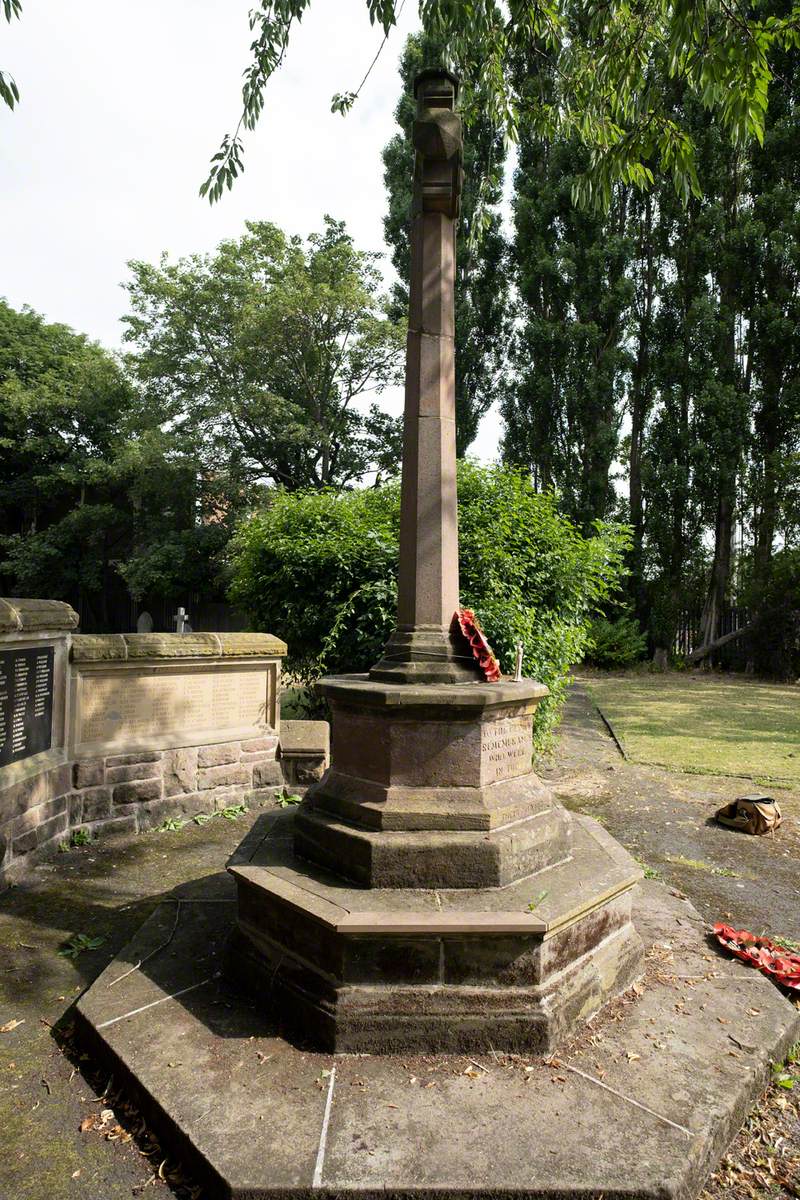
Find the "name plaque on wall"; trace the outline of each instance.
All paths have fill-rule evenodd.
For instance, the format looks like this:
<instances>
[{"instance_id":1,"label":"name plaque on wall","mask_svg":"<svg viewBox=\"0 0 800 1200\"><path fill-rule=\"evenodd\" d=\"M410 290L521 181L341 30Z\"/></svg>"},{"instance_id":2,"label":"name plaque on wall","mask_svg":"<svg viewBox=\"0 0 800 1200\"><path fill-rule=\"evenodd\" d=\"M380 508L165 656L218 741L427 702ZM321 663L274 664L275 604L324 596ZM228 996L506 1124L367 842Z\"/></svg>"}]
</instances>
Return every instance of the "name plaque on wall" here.
<instances>
[{"instance_id":1,"label":"name plaque on wall","mask_svg":"<svg viewBox=\"0 0 800 1200\"><path fill-rule=\"evenodd\" d=\"M54 651L52 647L0 650L0 767L13 763L50 749L52 742Z\"/></svg>"},{"instance_id":2,"label":"name plaque on wall","mask_svg":"<svg viewBox=\"0 0 800 1200\"><path fill-rule=\"evenodd\" d=\"M114 742L124 739L131 741L157 738L172 731L184 731L189 737L193 732L216 730L221 741L229 731L260 728L267 726L273 686L271 668L262 666L252 668L151 671L141 675L131 671L92 674L84 676L80 708L79 742L83 743Z\"/></svg>"}]
</instances>

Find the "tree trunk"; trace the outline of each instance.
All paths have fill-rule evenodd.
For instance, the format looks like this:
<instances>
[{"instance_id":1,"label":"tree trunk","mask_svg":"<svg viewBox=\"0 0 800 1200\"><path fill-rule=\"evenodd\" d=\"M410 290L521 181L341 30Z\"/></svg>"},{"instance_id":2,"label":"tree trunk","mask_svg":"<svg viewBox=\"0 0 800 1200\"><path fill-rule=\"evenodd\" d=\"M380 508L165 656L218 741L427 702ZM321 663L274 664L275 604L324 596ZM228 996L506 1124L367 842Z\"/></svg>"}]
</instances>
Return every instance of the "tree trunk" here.
<instances>
[{"instance_id":1,"label":"tree trunk","mask_svg":"<svg viewBox=\"0 0 800 1200\"><path fill-rule=\"evenodd\" d=\"M742 434L738 438L730 424L727 429L727 452L717 466L717 496L715 526L714 559L700 627L700 647L709 647L717 640L720 620L728 590L731 571L733 524L735 511L736 483L740 465ZM717 275L719 290L719 335L717 350L718 379L732 389L743 390L745 385L737 357L736 327L737 313L741 311L741 283L739 270L734 269L730 244L738 223L738 179L735 161L729 186L724 235L728 244L722 247L722 266Z\"/></svg>"},{"instance_id":2,"label":"tree trunk","mask_svg":"<svg viewBox=\"0 0 800 1200\"><path fill-rule=\"evenodd\" d=\"M730 576L734 505L733 487L729 485L719 497L718 501L715 525L715 548L710 581L701 620L700 633L700 647L709 647L717 640L720 619L724 606Z\"/></svg>"},{"instance_id":3,"label":"tree trunk","mask_svg":"<svg viewBox=\"0 0 800 1200\"><path fill-rule=\"evenodd\" d=\"M643 571L644 514L642 480L642 456L645 424L652 402L652 381L650 371L651 322L654 293L654 267L652 237L652 198L647 194L642 229L643 275L644 291L638 332L636 361L633 368L630 404L631 425L629 467L629 505L633 539L631 558L631 584L636 614L640 621L644 620L645 597Z\"/></svg>"}]
</instances>

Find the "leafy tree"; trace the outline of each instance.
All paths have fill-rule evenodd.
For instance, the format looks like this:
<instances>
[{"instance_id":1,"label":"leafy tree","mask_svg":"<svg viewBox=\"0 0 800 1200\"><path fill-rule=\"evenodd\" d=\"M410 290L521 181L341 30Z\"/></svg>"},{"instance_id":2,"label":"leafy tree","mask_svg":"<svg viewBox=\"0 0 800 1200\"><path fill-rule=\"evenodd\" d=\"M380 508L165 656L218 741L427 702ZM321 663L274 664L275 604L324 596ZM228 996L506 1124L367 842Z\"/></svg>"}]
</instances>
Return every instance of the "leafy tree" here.
<instances>
[{"instance_id":1,"label":"leafy tree","mask_svg":"<svg viewBox=\"0 0 800 1200\"><path fill-rule=\"evenodd\" d=\"M29 308L19 312L0 300L0 537L5 560L0 565L6 588L43 596L80 594L83 589L99 591L104 585L113 556L125 537L127 521L116 502L115 458L120 435L120 421L133 403L132 390L115 360L97 345L63 325L47 323Z\"/></svg>"},{"instance_id":2,"label":"leafy tree","mask_svg":"<svg viewBox=\"0 0 800 1200\"><path fill-rule=\"evenodd\" d=\"M662 84L668 81L715 113L732 140L741 145L751 137L762 138L771 72L770 58L778 48L795 49L800 45L800 4L793 0L775 12L758 3L748 9L715 0L647 0L634 6L627 0L575 4L570 0L503 6L491 0L418 0L423 28L446 48L452 66L464 78L467 118L479 112L514 140L524 119L531 121L543 139L575 133L592 154L588 170L575 189L579 200L610 204L613 185L621 181L644 189L653 182L652 161L671 178L681 196L699 192L692 131L665 102ZM263 111L266 85L283 63L293 28L310 8L311 0L260 0L250 11L251 57L244 75L241 113L233 134L226 134L201 190L213 203L243 170L243 130L254 130ZM519 63L538 63L549 63L558 86L556 97L520 86ZM403 0L365 0L369 19L383 29L384 42L397 22ZM10 75L0 73L0 99L12 109L20 94ZM333 111L347 112L359 92L346 92L332 98ZM21 0L2 0L2 12L8 22L21 14Z\"/></svg>"},{"instance_id":3,"label":"leafy tree","mask_svg":"<svg viewBox=\"0 0 800 1200\"><path fill-rule=\"evenodd\" d=\"M763 150L753 153L749 176L752 198L753 250L748 259L751 284L747 350L751 361L752 425L744 482L746 502L751 514L754 578L768 584L776 539L797 542L796 504L800 448L800 171L796 150L800 129L800 71L791 54L778 58L779 84L774 90Z\"/></svg>"},{"instance_id":4,"label":"leafy tree","mask_svg":"<svg viewBox=\"0 0 800 1200\"><path fill-rule=\"evenodd\" d=\"M136 600L196 593L214 595L219 571L218 557L230 535L231 500L204 482L196 451L177 433L161 430L112 355L62 324L49 324L29 308L19 312L0 301L0 591L70 600L89 624L110 629L115 612Z\"/></svg>"},{"instance_id":5,"label":"leafy tree","mask_svg":"<svg viewBox=\"0 0 800 1200\"><path fill-rule=\"evenodd\" d=\"M741 596L742 571L749 575L748 601L757 610L759 586L766 586L777 538L791 536L792 465L800 429L800 344L797 339L799 264L797 253L798 176L793 148L797 137L794 60L788 55L779 59L780 74L767 120L764 147L751 146L746 153L729 146L696 106L692 117L707 194L682 208L662 183L656 194L652 252L657 262L656 314L651 324L653 414L644 436L642 479L646 496L645 557L651 579L651 630L657 645L670 647L677 613L693 604L699 580L705 575L700 644L714 645L725 604ZM751 527L753 569L732 551L736 524ZM703 543L710 542L710 560L704 564Z\"/></svg>"},{"instance_id":6,"label":"leafy tree","mask_svg":"<svg viewBox=\"0 0 800 1200\"><path fill-rule=\"evenodd\" d=\"M286 637L289 647L288 669L310 682L326 671L365 670L377 660L395 620L400 488L393 482L380 488L338 494L331 491L278 492L269 504L242 524L232 544L232 599L249 611L256 625ZM461 591L462 602L475 609L506 670L512 667L517 642L523 642L526 672L548 684L552 694L539 711L537 730L540 743L553 723L563 701L570 664L580 659L593 611L612 593L621 575L627 535L619 526L600 526L588 540L560 513L553 493L537 493L526 475L508 468L484 468L462 460L458 478Z\"/></svg>"},{"instance_id":7,"label":"leafy tree","mask_svg":"<svg viewBox=\"0 0 800 1200\"><path fill-rule=\"evenodd\" d=\"M463 457L476 436L481 418L496 399L509 331L507 316L508 284L505 244L497 207L501 198L501 170L505 152L502 136L488 121L477 119L465 147L465 181L457 233L455 309L456 432L458 457ZM388 213L384 220L385 237L392 250L392 259L401 281L395 289L393 310L399 315L407 313L410 258L411 201L414 153L410 135L417 105L411 93L414 76L425 67L442 62L442 44L419 35L408 38L400 64L401 94L394 114L400 129L383 150L384 176L388 194Z\"/></svg>"},{"instance_id":8,"label":"leafy tree","mask_svg":"<svg viewBox=\"0 0 800 1200\"><path fill-rule=\"evenodd\" d=\"M212 256L193 256L171 265L164 256L158 266L131 262L132 281L127 285L133 313L126 317L126 341L136 349L128 361L149 402L170 427L187 433L202 450L210 476L222 472L245 488L264 480L289 488L343 486L361 479L371 470L394 471L400 458L398 426L373 403L366 412L358 405L363 396L397 382L403 329L386 315L375 255L356 250L342 223L326 218L324 232L310 236L306 246L269 223L248 223L245 236L222 243Z\"/></svg>"}]
</instances>

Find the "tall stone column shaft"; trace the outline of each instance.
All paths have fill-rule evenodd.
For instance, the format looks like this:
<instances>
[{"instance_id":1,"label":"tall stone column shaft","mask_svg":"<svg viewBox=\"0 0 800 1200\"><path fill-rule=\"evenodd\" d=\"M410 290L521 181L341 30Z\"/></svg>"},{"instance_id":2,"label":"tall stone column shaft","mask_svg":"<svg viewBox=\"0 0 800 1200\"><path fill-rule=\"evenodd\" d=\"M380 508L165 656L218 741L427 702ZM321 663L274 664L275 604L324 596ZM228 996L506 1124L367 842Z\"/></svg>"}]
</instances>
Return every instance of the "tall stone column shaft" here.
<instances>
[{"instance_id":1,"label":"tall stone column shaft","mask_svg":"<svg viewBox=\"0 0 800 1200\"><path fill-rule=\"evenodd\" d=\"M455 221L439 212L421 212L415 217L411 234L412 272L406 367L405 417L398 588L398 628L407 632L420 628L446 632L459 603L456 474L454 327Z\"/></svg>"},{"instance_id":2,"label":"tall stone column shaft","mask_svg":"<svg viewBox=\"0 0 800 1200\"><path fill-rule=\"evenodd\" d=\"M476 669L462 645L451 636L451 626L459 601L455 417L454 311L456 227L461 190L461 121L455 110L458 82L447 71L424 71L416 80L417 116L412 133L416 152L412 214L409 326L407 346L397 626L380 661L369 674L374 681L424 683L466 682L476 679Z\"/></svg>"}]
</instances>

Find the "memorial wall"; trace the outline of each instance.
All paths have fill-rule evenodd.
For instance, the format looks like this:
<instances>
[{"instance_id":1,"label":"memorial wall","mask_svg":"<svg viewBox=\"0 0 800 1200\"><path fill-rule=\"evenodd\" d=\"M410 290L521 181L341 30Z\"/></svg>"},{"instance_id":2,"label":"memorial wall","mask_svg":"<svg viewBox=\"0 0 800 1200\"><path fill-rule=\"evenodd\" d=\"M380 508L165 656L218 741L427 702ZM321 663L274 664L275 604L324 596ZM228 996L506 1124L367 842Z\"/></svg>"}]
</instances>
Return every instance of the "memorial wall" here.
<instances>
[{"instance_id":1,"label":"memorial wall","mask_svg":"<svg viewBox=\"0 0 800 1200\"><path fill-rule=\"evenodd\" d=\"M280 664L287 646L271 635L247 633L76 635L77 616L69 606L56 601L0 600L0 887L22 877L29 866L80 828L93 834L141 831L162 823L167 816L208 812L237 803L246 794L271 791L284 782L276 757L278 741Z\"/></svg>"}]
</instances>

